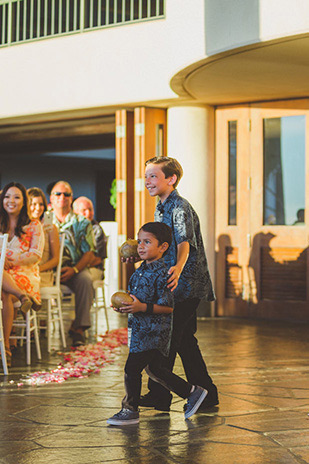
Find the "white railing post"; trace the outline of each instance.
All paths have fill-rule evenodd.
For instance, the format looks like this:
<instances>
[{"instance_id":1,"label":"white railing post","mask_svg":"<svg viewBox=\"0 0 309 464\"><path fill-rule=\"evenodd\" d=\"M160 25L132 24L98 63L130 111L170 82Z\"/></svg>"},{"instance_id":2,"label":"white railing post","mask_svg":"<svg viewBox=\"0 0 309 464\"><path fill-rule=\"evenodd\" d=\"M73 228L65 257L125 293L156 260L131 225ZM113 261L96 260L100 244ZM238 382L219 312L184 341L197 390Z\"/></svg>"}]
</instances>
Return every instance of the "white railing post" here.
<instances>
[{"instance_id":1,"label":"white railing post","mask_svg":"<svg viewBox=\"0 0 309 464\"><path fill-rule=\"evenodd\" d=\"M85 11L85 0L80 0L80 32L83 32L84 28Z\"/></svg>"}]
</instances>

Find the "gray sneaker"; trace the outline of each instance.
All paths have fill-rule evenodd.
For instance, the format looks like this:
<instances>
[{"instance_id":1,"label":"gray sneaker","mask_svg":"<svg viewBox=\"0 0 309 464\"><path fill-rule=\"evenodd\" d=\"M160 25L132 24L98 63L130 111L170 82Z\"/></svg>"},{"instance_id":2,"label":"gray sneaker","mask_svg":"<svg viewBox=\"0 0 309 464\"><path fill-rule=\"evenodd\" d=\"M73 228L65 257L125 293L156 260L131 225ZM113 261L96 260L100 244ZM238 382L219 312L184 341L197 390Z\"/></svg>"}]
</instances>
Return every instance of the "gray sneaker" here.
<instances>
[{"instance_id":1,"label":"gray sneaker","mask_svg":"<svg viewBox=\"0 0 309 464\"><path fill-rule=\"evenodd\" d=\"M129 425L138 424L139 422L139 412L137 411L132 411L128 409L122 409L116 414L107 420L107 423L111 425L121 426L122 425Z\"/></svg>"},{"instance_id":2,"label":"gray sneaker","mask_svg":"<svg viewBox=\"0 0 309 464\"><path fill-rule=\"evenodd\" d=\"M197 412L197 411L208 393L208 391L199 386L195 386L194 390L190 395L187 400L187 402L185 412L185 419L187 419Z\"/></svg>"}]
</instances>

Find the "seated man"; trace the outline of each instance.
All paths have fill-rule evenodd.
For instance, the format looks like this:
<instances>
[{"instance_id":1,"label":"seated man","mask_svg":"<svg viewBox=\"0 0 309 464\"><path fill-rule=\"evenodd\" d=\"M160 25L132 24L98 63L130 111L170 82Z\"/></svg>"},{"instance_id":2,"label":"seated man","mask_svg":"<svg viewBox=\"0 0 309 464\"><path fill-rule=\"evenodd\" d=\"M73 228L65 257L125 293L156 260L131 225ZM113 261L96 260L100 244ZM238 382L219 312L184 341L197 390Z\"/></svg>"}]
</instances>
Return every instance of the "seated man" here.
<instances>
[{"instance_id":1,"label":"seated man","mask_svg":"<svg viewBox=\"0 0 309 464\"><path fill-rule=\"evenodd\" d=\"M94 220L94 210L92 201L86 197L82 196L74 201L73 205L73 209L74 213L79 214L83 216L91 222L93 229L95 238L95 242L96 254L94 261L90 265L89 270L91 274L92 280L104 280L104 261L107 256L107 238L102 228L98 222Z\"/></svg>"},{"instance_id":2,"label":"seated man","mask_svg":"<svg viewBox=\"0 0 309 464\"><path fill-rule=\"evenodd\" d=\"M69 333L72 337L73 341L72 346L82 346L85 342L84 331L90 327L90 311L93 299L93 289L91 276L88 267L95 259L94 235L91 223L85 218L74 213L71 208L73 197L72 187L66 181L58 181L52 189L50 199L53 208L54 216L54 223L58 228L60 233L65 233L64 253L63 254L61 282L70 288L75 295L75 319L72 323Z\"/></svg>"}]
</instances>

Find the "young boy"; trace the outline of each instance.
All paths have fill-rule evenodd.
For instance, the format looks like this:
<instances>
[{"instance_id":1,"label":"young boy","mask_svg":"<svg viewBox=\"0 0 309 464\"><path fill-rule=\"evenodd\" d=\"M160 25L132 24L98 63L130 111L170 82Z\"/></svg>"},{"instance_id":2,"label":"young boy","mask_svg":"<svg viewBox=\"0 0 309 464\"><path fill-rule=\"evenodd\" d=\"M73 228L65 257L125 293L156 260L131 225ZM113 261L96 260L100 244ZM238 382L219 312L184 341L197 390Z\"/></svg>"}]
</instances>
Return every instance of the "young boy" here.
<instances>
[{"instance_id":1,"label":"young boy","mask_svg":"<svg viewBox=\"0 0 309 464\"><path fill-rule=\"evenodd\" d=\"M174 374L168 369L164 367L164 358L168 355L171 337L173 304L173 299L170 291L167 286L168 275L167 270L162 258L172 241L172 234L170 228L165 224L157 222L144 224L138 233L138 253L144 261L131 277L129 283L129 291L133 299L131 304L122 307L118 310L129 315L128 322L130 346L130 351L125 367L125 384L126 394L122 402L122 408L119 413L108 419L107 423L111 425L129 425L139 423L138 405L140 400L141 384L141 373L145 368L148 375L168 389L173 391L181 397L188 399L185 412L186 419L192 416L198 409L207 394L205 390L198 386L194 386Z\"/></svg>"},{"instance_id":2,"label":"young boy","mask_svg":"<svg viewBox=\"0 0 309 464\"><path fill-rule=\"evenodd\" d=\"M173 240L164 257L164 261L169 270L168 286L173 292L175 303L173 317L173 332L170 352L168 360L168 367L172 371L177 353L180 355L188 382L201 386L209 392L203 403L203 408L209 408L219 404L217 389L208 373L195 336L197 325L196 310L202 298L211 301L215 299L205 253L198 216L188 201L179 195L176 188L183 174L182 167L176 159L167 157L156 157L146 161L145 184L151 196L158 196L159 200L155 213L155 220L170 226L173 234ZM153 407L158 410L169 411L172 397L170 393L159 385L149 380L149 392L139 400L141 406Z\"/></svg>"}]
</instances>

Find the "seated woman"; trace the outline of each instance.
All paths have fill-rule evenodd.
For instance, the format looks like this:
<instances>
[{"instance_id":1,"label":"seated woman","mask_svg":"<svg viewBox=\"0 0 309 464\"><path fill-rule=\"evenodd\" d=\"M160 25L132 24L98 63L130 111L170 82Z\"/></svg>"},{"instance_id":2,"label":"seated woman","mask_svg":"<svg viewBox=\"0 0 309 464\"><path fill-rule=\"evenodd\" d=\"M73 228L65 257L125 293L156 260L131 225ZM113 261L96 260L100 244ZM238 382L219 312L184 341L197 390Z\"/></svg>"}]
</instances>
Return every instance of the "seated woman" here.
<instances>
[{"instance_id":1,"label":"seated woman","mask_svg":"<svg viewBox=\"0 0 309 464\"><path fill-rule=\"evenodd\" d=\"M44 214L47 209L47 203L45 195L41 189L34 187L27 190L29 200L30 214L32 219L41 221L44 232L45 242L42 259L39 264L41 283L41 287L53 286L53 269L58 265L59 259L59 250L60 246L58 228L53 224L44 224Z\"/></svg>"},{"instance_id":2,"label":"seated woman","mask_svg":"<svg viewBox=\"0 0 309 464\"><path fill-rule=\"evenodd\" d=\"M19 183L11 182L5 186L0 195L0 234L8 233L9 236L4 269L5 269L2 294L3 308L2 307L4 339L7 355L8 364L11 365L11 356L9 339L12 328L14 316L14 304L18 298L21 300L21 310L25 312L30 309L31 305L35 310L39 309L41 304L40 291L40 283L39 268L38 264L42 257L44 242L44 236L42 227L39 221L31 221L28 212L28 199L25 187ZM16 292L16 285L21 293Z\"/></svg>"}]
</instances>

